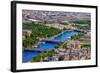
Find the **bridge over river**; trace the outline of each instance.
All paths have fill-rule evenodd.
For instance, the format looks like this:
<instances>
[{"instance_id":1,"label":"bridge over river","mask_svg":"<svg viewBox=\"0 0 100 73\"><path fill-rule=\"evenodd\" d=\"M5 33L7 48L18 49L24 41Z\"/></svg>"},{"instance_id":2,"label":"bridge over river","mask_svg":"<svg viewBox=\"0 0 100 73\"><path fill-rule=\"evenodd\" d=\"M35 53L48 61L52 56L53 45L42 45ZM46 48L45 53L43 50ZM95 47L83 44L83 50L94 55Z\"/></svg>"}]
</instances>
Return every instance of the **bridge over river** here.
<instances>
[{"instance_id":1,"label":"bridge over river","mask_svg":"<svg viewBox=\"0 0 100 73\"><path fill-rule=\"evenodd\" d=\"M43 39L40 41L44 42L48 42L57 43L63 43L65 41L57 40L47 39Z\"/></svg>"},{"instance_id":2,"label":"bridge over river","mask_svg":"<svg viewBox=\"0 0 100 73\"><path fill-rule=\"evenodd\" d=\"M24 48L24 51L33 51L42 52L46 51L46 50L39 48Z\"/></svg>"}]
</instances>

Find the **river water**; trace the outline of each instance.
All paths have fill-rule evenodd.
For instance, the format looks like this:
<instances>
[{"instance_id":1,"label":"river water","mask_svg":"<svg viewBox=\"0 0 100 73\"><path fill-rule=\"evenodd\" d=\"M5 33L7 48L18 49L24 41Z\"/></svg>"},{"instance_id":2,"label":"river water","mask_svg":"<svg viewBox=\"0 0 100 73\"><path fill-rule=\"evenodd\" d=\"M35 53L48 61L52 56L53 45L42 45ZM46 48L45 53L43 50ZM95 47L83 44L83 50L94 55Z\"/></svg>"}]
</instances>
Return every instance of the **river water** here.
<instances>
[{"instance_id":1,"label":"river water","mask_svg":"<svg viewBox=\"0 0 100 73\"><path fill-rule=\"evenodd\" d=\"M51 39L51 40L55 40L64 41L70 39L70 37L78 33L74 31L66 31L64 32L58 34L58 35ZM23 51L22 55L22 59L23 63L28 62L32 60L32 57L39 55L41 52L34 51L30 51L26 50L28 51ZM46 42L48 41L41 43L38 45L37 44L37 48L44 49L42 50L54 49L54 47L55 47L57 43L55 42Z\"/></svg>"}]
</instances>

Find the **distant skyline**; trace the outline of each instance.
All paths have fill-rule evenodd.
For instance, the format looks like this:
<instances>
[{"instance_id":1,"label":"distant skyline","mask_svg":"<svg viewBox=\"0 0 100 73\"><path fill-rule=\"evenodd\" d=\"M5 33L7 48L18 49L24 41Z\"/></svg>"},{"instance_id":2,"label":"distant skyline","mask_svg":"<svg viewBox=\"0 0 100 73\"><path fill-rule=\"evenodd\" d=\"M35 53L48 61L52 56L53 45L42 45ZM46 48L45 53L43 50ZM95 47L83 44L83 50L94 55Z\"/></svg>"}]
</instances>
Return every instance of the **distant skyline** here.
<instances>
[{"instance_id":1,"label":"distant skyline","mask_svg":"<svg viewBox=\"0 0 100 73\"><path fill-rule=\"evenodd\" d=\"M42 21L53 22L55 23L59 22L66 21L70 22L80 20L90 20L91 18L91 14L90 13L78 12L71 12L57 11L48 11L34 10L22 10L22 22L24 23L25 22L29 22L28 19L34 19Z\"/></svg>"}]
</instances>

